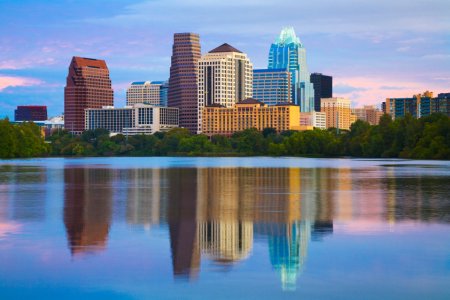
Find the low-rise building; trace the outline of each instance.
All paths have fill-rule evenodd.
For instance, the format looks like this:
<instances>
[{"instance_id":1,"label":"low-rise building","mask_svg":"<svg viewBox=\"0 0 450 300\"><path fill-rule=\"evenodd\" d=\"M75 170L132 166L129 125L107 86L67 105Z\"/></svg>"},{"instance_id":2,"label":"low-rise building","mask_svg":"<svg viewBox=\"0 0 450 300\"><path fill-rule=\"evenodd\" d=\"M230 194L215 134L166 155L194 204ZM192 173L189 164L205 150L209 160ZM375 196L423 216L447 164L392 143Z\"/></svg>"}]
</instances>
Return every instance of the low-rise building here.
<instances>
[{"instance_id":1,"label":"low-rise building","mask_svg":"<svg viewBox=\"0 0 450 300\"><path fill-rule=\"evenodd\" d=\"M273 128L278 132L289 130L300 130L300 107L292 104L281 104L269 106L252 98L248 98L235 104L234 106L229 108L216 104L211 105L204 108L203 113L202 133L209 135L221 134L222 135L231 135L236 132L251 128L255 128L261 131L265 128Z\"/></svg>"},{"instance_id":2,"label":"low-rise building","mask_svg":"<svg viewBox=\"0 0 450 300\"><path fill-rule=\"evenodd\" d=\"M367 122L372 125L378 125L380 119L383 114L383 111L379 110L376 106L371 105L367 105L362 108L354 108L352 109L352 113L357 116L357 119L360 120Z\"/></svg>"},{"instance_id":3,"label":"low-rise building","mask_svg":"<svg viewBox=\"0 0 450 300\"><path fill-rule=\"evenodd\" d=\"M115 108L111 106L100 108L102 109L86 109L85 118L85 124L86 130L92 130L100 128L108 130L112 134L122 133L127 135L142 134L152 134L159 131L166 131L176 127L178 127L178 108L174 108L155 106L143 104L135 104L132 106L127 106L123 108Z\"/></svg>"},{"instance_id":4,"label":"low-rise building","mask_svg":"<svg viewBox=\"0 0 450 300\"><path fill-rule=\"evenodd\" d=\"M326 113L324 112L317 112L313 111L315 112L304 113L300 113L300 125L303 126L312 126L313 128L326 129Z\"/></svg>"}]
</instances>

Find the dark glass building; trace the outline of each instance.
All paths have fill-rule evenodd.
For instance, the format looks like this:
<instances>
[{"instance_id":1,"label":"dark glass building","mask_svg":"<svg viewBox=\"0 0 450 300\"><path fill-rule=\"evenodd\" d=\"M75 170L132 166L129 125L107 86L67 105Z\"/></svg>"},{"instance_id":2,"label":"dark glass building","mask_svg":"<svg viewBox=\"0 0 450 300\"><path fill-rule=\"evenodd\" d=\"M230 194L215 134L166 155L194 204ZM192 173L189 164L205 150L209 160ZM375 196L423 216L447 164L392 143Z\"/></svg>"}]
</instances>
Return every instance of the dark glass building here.
<instances>
[{"instance_id":1,"label":"dark glass building","mask_svg":"<svg viewBox=\"0 0 450 300\"><path fill-rule=\"evenodd\" d=\"M320 73L312 73L310 76L310 80L314 87L314 110L318 112L322 111L321 110L321 98L331 98L333 97L332 88L332 77L330 76L324 75Z\"/></svg>"},{"instance_id":2,"label":"dark glass building","mask_svg":"<svg viewBox=\"0 0 450 300\"><path fill-rule=\"evenodd\" d=\"M17 108L15 111L15 121L43 121L47 120L47 106L17 106Z\"/></svg>"},{"instance_id":3,"label":"dark glass building","mask_svg":"<svg viewBox=\"0 0 450 300\"><path fill-rule=\"evenodd\" d=\"M82 133L85 129L85 109L90 108L101 108L104 106L113 106L113 90L111 86L111 82L108 69L105 61L94 59L77 57L73 57L69 69L66 86L64 92L64 112L65 128L71 132L78 134Z\"/></svg>"},{"instance_id":4,"label":"dark glass building","mask_svg":"<svg viewBox=\"0 0 450 300\"><path fill-rule=\"evenodd\" d=\"M197 63L201 56L200 39L198 34L190 33L175 33L174 37L173 52L172 52L170 72L168 96L168 107L179 107L179 126L189 129L193 133L197 133L198 121L198 88L197 84L198 74L198 68Z\"/></svg>"}]
</instances>

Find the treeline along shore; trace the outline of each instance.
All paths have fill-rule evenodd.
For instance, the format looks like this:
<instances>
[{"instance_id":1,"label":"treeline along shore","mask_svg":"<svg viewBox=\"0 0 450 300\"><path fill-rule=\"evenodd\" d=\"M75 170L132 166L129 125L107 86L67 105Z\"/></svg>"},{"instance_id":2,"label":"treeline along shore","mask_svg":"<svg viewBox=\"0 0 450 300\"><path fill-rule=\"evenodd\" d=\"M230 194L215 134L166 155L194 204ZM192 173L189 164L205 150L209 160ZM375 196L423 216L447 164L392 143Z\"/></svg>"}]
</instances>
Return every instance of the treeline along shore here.
<instances>
[{"instance_id":1,"label":"treeline along shore","mask_svg":"<svg viewBox=\"0 0 450 300\"><path fill-rule=\"evenodd\" d=\"M394 120L386 114L382 117L379 124L373 126L359 120L353 123L349 131L332 129L324 130L317 129L308 131L289 131L278 133L273 128L267 128L261 132L253 129L235 133L231 137L219 135L211 136L190 134L187 129L177 128L164 133L158 132L152 135L125 136L120 134L110 137L108 131L99 129L85 132L81 135L75 136L66 131L59 131L44 140L39 127L33 123L12 124L6 119L0 121L0 158L52 157L115 156L295 156L318 157L344 157L430 159L450 160L450 118L441 114L433 114L429 116L416 119L410 116Z\"/></svg>"}]
</instances>

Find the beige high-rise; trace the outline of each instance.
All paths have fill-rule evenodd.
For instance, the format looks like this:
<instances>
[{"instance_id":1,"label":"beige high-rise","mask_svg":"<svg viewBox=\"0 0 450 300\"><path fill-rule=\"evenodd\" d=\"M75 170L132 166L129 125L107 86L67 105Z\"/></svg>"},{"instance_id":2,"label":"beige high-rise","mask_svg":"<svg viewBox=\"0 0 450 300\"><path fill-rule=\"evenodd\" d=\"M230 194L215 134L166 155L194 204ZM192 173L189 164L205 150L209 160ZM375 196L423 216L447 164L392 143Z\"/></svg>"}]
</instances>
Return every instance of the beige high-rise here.
<instances>
[{"instance_id":1,"label":"beige high-rise","mask_svg":"<svg viewBox=\"0 0 450 300\"><path fill-rule=\"evenodd\" d=\"M223 44L201 57L198 64L199 69L198 92L198 132L202 131L202 113L204 107L214 105L221 105L228 108L232 107L238 102L251 97L253 93L253 66L246 54L227 44Z\"/></svg>"}]
</instances>

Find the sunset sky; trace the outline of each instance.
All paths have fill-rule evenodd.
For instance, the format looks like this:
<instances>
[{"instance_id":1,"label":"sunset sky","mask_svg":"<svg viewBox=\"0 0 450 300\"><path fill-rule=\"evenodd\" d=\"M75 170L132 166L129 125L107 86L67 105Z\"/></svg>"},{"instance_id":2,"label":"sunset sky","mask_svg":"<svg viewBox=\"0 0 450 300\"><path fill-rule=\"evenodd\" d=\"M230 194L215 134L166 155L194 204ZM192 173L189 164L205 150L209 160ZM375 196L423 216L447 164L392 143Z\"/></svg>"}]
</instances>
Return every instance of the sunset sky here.
<instances>
[{"instance_id":1,"label":"sunset sky","mask_svg":"<svg viewBox=\"0 0 450 300\"><path fill-rule=\"evenodd\" d=\"M203 53L225 42L248 54L255 68L266 68L269 47L284 26L293 26L307 50L307 58L310 72L319 72L333 76L335 96L349 97L355 105L379 104L387 97L408 97L428 89L437 93L450 91L450 0L383 0L375 1L353 0L319 0L313 1L291 0L230 0L226 1L198 0L107 1L103 0L78 1L0 0L0 117L7 116L12 117L16 105L39 104L48 105L50 117L62 113L64 87L71 56L80 56L105 59L109 67L115 93L115 106L125 105L125 89L131 81L162 80L168 79L173 32L195 32L200 34Z\"/></svg>"}]
</instances>

